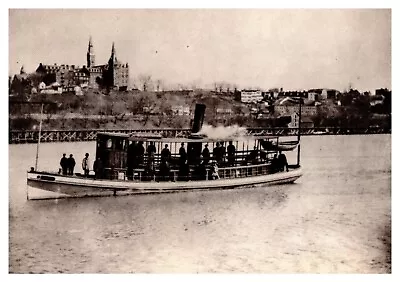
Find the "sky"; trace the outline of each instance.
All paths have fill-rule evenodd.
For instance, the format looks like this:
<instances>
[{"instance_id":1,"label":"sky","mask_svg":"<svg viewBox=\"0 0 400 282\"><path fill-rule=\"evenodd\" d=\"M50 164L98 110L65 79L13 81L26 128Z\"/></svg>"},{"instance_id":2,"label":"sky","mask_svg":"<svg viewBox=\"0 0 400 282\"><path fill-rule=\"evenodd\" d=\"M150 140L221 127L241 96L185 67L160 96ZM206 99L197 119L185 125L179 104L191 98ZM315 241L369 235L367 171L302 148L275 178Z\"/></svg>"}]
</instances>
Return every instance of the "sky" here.
<instances>
[{"instance_id":1,"label":"sky","mask_svg":"<svg viewBox=\"0 0 400 282\"><path fill-rule=\"evenodd\" d=\"M153 80L161 79L165 85L174 86L180 84L188 86L211 87L214 82L223 82L243 88L258 87L264 89L278 87L287 90L297 90L315 88L332 88L342 91L350 87L365 91L383 87L391 89L391 9L192 9L188 10L136 9L91 9L57 10L35 9L10 9L9 14L9 75L17 74L23 65L26 72L34 72L39 63L86 65L86 54L89 37L92 37L97 64L106 64L114 41L118 60L123 63L129 63L131 84L138 83L138 77L143 74L151 75Z\"/></svg>"}]
</instances>

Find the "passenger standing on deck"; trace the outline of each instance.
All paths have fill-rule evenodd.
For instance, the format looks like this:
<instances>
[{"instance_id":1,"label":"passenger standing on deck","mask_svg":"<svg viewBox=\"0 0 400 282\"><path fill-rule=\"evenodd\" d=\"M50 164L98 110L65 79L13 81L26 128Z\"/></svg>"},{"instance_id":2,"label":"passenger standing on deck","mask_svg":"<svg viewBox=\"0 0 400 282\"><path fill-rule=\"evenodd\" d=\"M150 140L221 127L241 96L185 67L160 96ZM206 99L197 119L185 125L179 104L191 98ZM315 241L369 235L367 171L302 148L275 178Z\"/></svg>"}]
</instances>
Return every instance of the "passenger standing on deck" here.
<instances>
[{"instance_id":1,"label":"passenger standing on deck","mask_svg":"<svg viewBox=\"0 0 400 282\"><path fill-rule=\"evenodd\" d=\"M274 173L278 171L280 171L280 167L278 166L280 166L279 161L277 157L277 154L274 154L274 156L271 162L271 172Z\"/></svg>"},{"instance_id":2,"label":"passenger standing on deck","mask_svg":"<svg viewBox=\"0 0 400 282\"><path fill-rule=\"evenodd\" d=\"M289 171L288 166L288 164L286 156L283 153L282 155L282 151L279 151L278 162L279 160L279 171L284 171L286 167L286 171L288 172Z\"/></svg>"},{"instance_id":3,"label":"passenger standing on deck","mask_svg":"<svg viewBox=\"0 0 400 282\"><path fill-rule=\"evenodd\" d=\"M103 164L100 158L98 157L95 161L93 165L93 170L95 173L95 178L99 179L103 178Z\"/></svg>"},{"instance_id":4,"label":"passenger standing on deck","mask_svg":"<svg viewBox=\"0 0 400 282\"><path fill-rule=\"evenodd\" d=\"M171 154L169 149L168 148L168 144L166 144L164 149L162 150L161 155L161 162L163 163L170 162L170 160Z\"/></svg>"},{"instance_id":5,"label":"passenger standing on deck","mask_svg":"<svg viewBox=\"0 0 400 282\"><path fill-rule=\"evenodd\" d=\"M62 169L62 173L63 175L67 175L67 171L68 163L65 152L63 155L63 156L60 161L60 165Z\"/></svg>"},{"instance_id":6,"label":"passenger standing on deck","mask_svg":"<svg viewBox=\"0 0 400 282\"><path fill-rule=\"evenodd\" d=\"M184 143L182 141L181 146L179 150L179 165L181 166L185 164L186 162L187 156L186 151L184 147Z\"/></svg>"},{"instance_id":7,"label":"passenger standing on deck","mask_svg":"<svg viewBox=\"0 0 400 282\"><path fill-rule=\"evenodd\" d=\"M89 161L89 153L86 153L84 159L82 161L82 168L84 171L84 175L87 176L89 175L90 166Z\"/></svg>"},{"instance_id":8,"label":"passenger standing on deck","mask_svg":"<svg viewBox=\"0 0 400 282\"><path fill-rule=\"evenodd\" d=\"M209 163L210 157L210 153L208 148L208 144L205 144L204 148L202 152L203 164L206 165Z\"/></svg>"},{"instance_id":9,"label":"passenger standing on deck","mask_svg":"<svg viewBox=\"0 0 400 282\"><path fill-rule=\"evenodd\" d=\"M74 173L74 168L76 164L74 157L73 159L73 154L70 154L69 158L67 159L68 169L68 175L73 175Z\"/></svg>"},{"instance_id":10,"label":"passenger standing on deck","mask_svg":"<svg viewBox=\"0 0 400 282\"><path fill-rule=\"evenodd\" d=\"M140 164L142 165L144 161L144 156L145 150L143 145L143 141L139 141L136 149L137 161L135 165L136 165L136 166Z\"/></svg>"},{"instance_id":11,"label":"passenger standing on deck","mask_svg":"<svg viewBox=\"0 0 400 282\"><path fill-rule=\"evenodd\" d=\"M128 146L127 157L127 173L128 179L133 179L133 170L136 164L136 142L134 141Z\"/></svg>"},{"instance_id":12,"label":"passenger standing on deck","mask_svg":"<svg viewBox=\"0 0 400 282\"><path fill-rule=\"evenodd\" d=\"M235 147L232 143L232 141L229 141L229 144L227 148L228 160L228 165L230 166L234 166L235 164Z\"/></svg>"},{"instance_id":13,"label":"passenger standing on deck","mask_svg":"<svg viewBox=\"0 0 400 282\"><path fill-rule=\"evenodd\" d=\"M218 163L216 164L220 164L222 160L222 154L220 144L218 141L216 144L216 146L213 150L213 156L214 160Z\"/></svg>"},{"instance_id":14,"label":"passenger standing on deck","mask_svg":"<svg viewBox=\"0 0 400 282\"><path fill-rule=\"evenodd\" d=\"M153 141L150 141L150 145L147 148L148 163L148 167L152 169L154 169L153 164L154 166L154 157L156 152L156 148Z\"/></svg>"}]
</instances>

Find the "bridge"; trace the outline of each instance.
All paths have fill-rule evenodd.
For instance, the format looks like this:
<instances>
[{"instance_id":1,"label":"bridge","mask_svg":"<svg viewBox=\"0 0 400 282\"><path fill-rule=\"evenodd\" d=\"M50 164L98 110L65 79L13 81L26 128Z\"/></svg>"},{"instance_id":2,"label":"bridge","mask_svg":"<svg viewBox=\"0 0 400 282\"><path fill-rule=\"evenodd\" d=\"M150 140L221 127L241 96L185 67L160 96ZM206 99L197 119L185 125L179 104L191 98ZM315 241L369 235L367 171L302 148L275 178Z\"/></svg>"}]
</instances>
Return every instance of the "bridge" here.
<instances>
[{"instance_id":1,"label":"bridge","mask_svg":"<svg viewBox=\"0 0 400 282\"><path fill-rule=\"evenodd\" d=\"M128 134L135 133L148 133L159 134L164 137L185 137L189 135L192 129L188 128L178 129L174 128L167 129L91 129L69 130L45 130L41 132L40 142L67 142L90 141L96 140L97 132L105 132L124 133ZM301 128L301 135L352 135L356 134L360 135L369 134L384 134L391 133L391 128L374 127L362 128L315 127L313 128ZM39 134L39 130L20 131L22 130L11 130L9 133L9 144L28 143L34 143L38 142ZM247 128L247 133L250 135L262 135L285 136L296 136L298 133L298 128Z\"/></svg>"}]
</instances>

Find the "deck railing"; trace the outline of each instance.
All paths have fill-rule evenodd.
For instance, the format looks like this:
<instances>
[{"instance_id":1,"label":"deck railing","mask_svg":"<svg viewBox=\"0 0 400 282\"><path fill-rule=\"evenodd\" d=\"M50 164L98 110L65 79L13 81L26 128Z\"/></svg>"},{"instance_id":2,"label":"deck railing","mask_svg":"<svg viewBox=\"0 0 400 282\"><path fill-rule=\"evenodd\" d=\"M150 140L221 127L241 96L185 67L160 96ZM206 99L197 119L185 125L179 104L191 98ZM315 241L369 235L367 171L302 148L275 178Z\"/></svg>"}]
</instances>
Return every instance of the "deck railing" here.
<instances>
[{"instance_id":1,"label":"deck railing","mask_svg":"<svg viewBox=\"0 0 400 282\"><path fill-rule=\"evenodd\" d=\"M151 175L145 174L147 173L144 168L134 169L133 172L133 176L134 180L143 181L145 180L150 181L177 181L200 180L213 180L212 171L212 166L209 165L205 167L205 175L201 175L197 174L194 165L189 169L189 173L186 175L179 175L179 169L170 169L168 175L161 175L159 169L155 169ZM271 168L271 164L272 163L268 162L258 164L237 166L223 167L218 168L218 175L220 179L245 178L245 177L265 175L272 173ZM122 170L123 178L119 178L127 181L129 176L126 175L126 170ZM114 176L117 178L117 175Z\"/></svg>"}]
</instances>

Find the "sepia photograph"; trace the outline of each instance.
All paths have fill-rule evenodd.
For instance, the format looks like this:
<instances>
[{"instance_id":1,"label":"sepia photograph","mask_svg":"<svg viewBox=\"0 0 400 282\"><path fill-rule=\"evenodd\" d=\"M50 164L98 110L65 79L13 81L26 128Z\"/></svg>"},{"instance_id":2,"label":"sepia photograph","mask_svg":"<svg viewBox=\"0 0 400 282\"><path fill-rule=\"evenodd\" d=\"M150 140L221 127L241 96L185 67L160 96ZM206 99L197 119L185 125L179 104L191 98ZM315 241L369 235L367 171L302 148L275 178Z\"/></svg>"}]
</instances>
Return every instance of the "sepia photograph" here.
<instances>
[{"instance_id":1,"label":"sepia photograph","mask_svg":"<svg viewBox=\"0 0 400 282\"><path fill-rule=\"evenodd\" d=\"M191 8L58 9L8 8L8 274L170 274L392 274L392 8L287 8Z\"/></svg>"}]
</instances>

